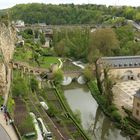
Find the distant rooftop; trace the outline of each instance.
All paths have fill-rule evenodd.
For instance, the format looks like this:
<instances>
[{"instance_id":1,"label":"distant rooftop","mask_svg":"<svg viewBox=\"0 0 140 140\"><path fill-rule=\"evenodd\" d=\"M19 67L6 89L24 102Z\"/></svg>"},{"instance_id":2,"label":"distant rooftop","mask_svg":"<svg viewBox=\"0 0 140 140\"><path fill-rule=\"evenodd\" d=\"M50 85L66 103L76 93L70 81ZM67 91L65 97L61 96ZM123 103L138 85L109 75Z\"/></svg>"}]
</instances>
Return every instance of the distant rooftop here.
<instances>
[{"instance_id":1,"label":"distant rooftop","mask_svg":"<svg viewBox=\"0 0 140 140\"><path fill-rule=\"evenodd\" d=\"M138 98L140 98L140 89L139 89L134 96Z\"/></svg>"},{"instance_id":2,"label":"distant rooftop","mask_svg":"<svg viewBox=\"0 0 140 140\"><path fill-rule=\"evenodd\" d=\"M105 66L108 66L112 68L140 68L140 56L119 56L117 57L103 57L100 59L102 64Z\"/></svg>"}]
</instances>

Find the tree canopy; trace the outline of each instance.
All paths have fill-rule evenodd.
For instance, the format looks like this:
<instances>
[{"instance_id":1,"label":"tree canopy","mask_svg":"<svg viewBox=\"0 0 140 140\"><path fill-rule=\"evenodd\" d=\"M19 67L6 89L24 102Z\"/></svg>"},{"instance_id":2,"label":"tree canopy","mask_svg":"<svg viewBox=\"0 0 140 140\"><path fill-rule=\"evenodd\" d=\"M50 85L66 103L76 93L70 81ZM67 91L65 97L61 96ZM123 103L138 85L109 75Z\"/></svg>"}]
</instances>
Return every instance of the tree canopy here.
<instances>
[{"instance_id":1,"label":"tree canopy","mask_svg":"<svg viewBox=\"0 0 140 140\"><path fill-rule=\"evenodd\" d=\"M104 28L102 29L97 29L95 32L91 33L91 38L93 42L91 45L93 45L90 47L94 47L95 49L97 48L104 56L111 55L109 56L113 55L113 50L118 49L116 48L120 45L117 43L119 43L116 36L115 32L110 28Z\"/></svg>"},{"instance_id":2,"label":"tree canopy","mask_svg":"<svg viewBox=\"0 0 140 140\"><path fill-rule=\"evenodd\" d=\"M67 4L61 4L57 5L47 4L31 3L29 4L19 4L11 8L5 10L1 10L0 13L0 17L4 13L8 11L12 20L24 20L26 24L27 23L31 24L36 23L43 23L55 25L72 24L99 24L106 23L106 22L114 17L124 17L127 19L135 20L138 22L140 22L139 14L140 12L140 8L130 7L125 6L119 7L112 6L106 7L105 5L85 4L81 5Z\"/></svg>"}]
</instances>

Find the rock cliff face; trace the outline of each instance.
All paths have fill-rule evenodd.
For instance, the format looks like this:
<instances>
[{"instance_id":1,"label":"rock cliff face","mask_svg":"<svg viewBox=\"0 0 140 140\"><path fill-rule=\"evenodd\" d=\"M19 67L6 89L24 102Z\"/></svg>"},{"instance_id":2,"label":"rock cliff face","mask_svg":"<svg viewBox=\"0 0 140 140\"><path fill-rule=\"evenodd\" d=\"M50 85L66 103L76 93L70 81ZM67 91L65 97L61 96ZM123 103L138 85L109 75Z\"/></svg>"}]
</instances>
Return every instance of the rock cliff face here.
<instances>
[{"instance_id":1,"label":"rock cliff face","mask_svg":"<svg viewBox=\"0 0 140 140\"><path fill-rule=\"evenodd\" d=\"M7 90L7 86L9 81L8 78L10 73L9 72L9 62L12 58L13 52L14 52L15 36L16 36L15 32L13 28L9 26L8 27L1 23L0 24L0 94L3 95Z\"/></svg>"}]
</instances>

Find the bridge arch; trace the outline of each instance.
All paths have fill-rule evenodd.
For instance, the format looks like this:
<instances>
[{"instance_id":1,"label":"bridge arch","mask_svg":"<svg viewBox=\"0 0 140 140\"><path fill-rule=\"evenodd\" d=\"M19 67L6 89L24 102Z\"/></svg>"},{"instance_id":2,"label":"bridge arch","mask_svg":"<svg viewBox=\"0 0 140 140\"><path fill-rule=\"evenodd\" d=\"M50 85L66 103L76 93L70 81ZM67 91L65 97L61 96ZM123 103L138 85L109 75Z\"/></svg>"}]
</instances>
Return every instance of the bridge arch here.
<instances>
[{"instance_id":1,"label":"bridge arch","mask_svg":"<svg viewBox=\"0 0 140 140\"><path fill-rule=\"evenodd\" d=\"M83 74L81 74L75 77L65 76L64 77L64 78L61 84L65 86L66 85L67 85L71 84L74 79L80 84L85 84L86 82L86 81Z\"/></svg>"},{"instance_id":2,"label":"bridge arch","mask_svg":"<svg viewBox=\"0 0 140 140\"><path fill-rule=\"evenodd\" d=\"M85 77L84 79L84 75L81 75L77 78L77 82L80 84L85 84L86 82Z\"/></svg>"}]
</instances>

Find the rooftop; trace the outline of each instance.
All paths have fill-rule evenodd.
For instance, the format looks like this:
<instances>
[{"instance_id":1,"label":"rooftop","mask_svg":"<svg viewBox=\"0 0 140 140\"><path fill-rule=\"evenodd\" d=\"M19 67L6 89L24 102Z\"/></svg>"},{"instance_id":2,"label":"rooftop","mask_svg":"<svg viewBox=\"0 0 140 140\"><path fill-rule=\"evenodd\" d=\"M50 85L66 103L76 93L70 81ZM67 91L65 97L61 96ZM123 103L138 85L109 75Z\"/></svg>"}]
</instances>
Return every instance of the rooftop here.
<instances>
[{"instance_id":1,"label":"rooftop","mask_svg":"<svg viewBox=\"0 0 140 140\"><path fill-rule=\"evenodd\" d=\"M133 100L134 96L136 96L140 97L140 80L135 80L137 81L132 80L128 80L130 81L120 82L113 86L114 99L115 103L117 103L120 107L123 106L130 108L134 107L133 106ZM137 95L136 93L139 91L139 92Z\"/></svg>"},{"instance_id":2,"label":"rooftop","mask_svg":"<svg viewBox=\"0 0 140 140\"><path fill-rule=\"evenodd\" d=\"M138 98L140 98L140 89L139 89L134 96Z\"/></svg>"},{"instance_id":3,"label":"rooftop","mask_svg":"<svg viewBox=\"0 0 140 140\"><path fill-rule=\"evenodd\" d=\"M120 56L116 57L103 57L101 58L101 62L102 62L104 66L108 66L112 68L131 68L129 67L134 68L139 68L140 66L140 56Z\"/></svg>"}]
</instances>

